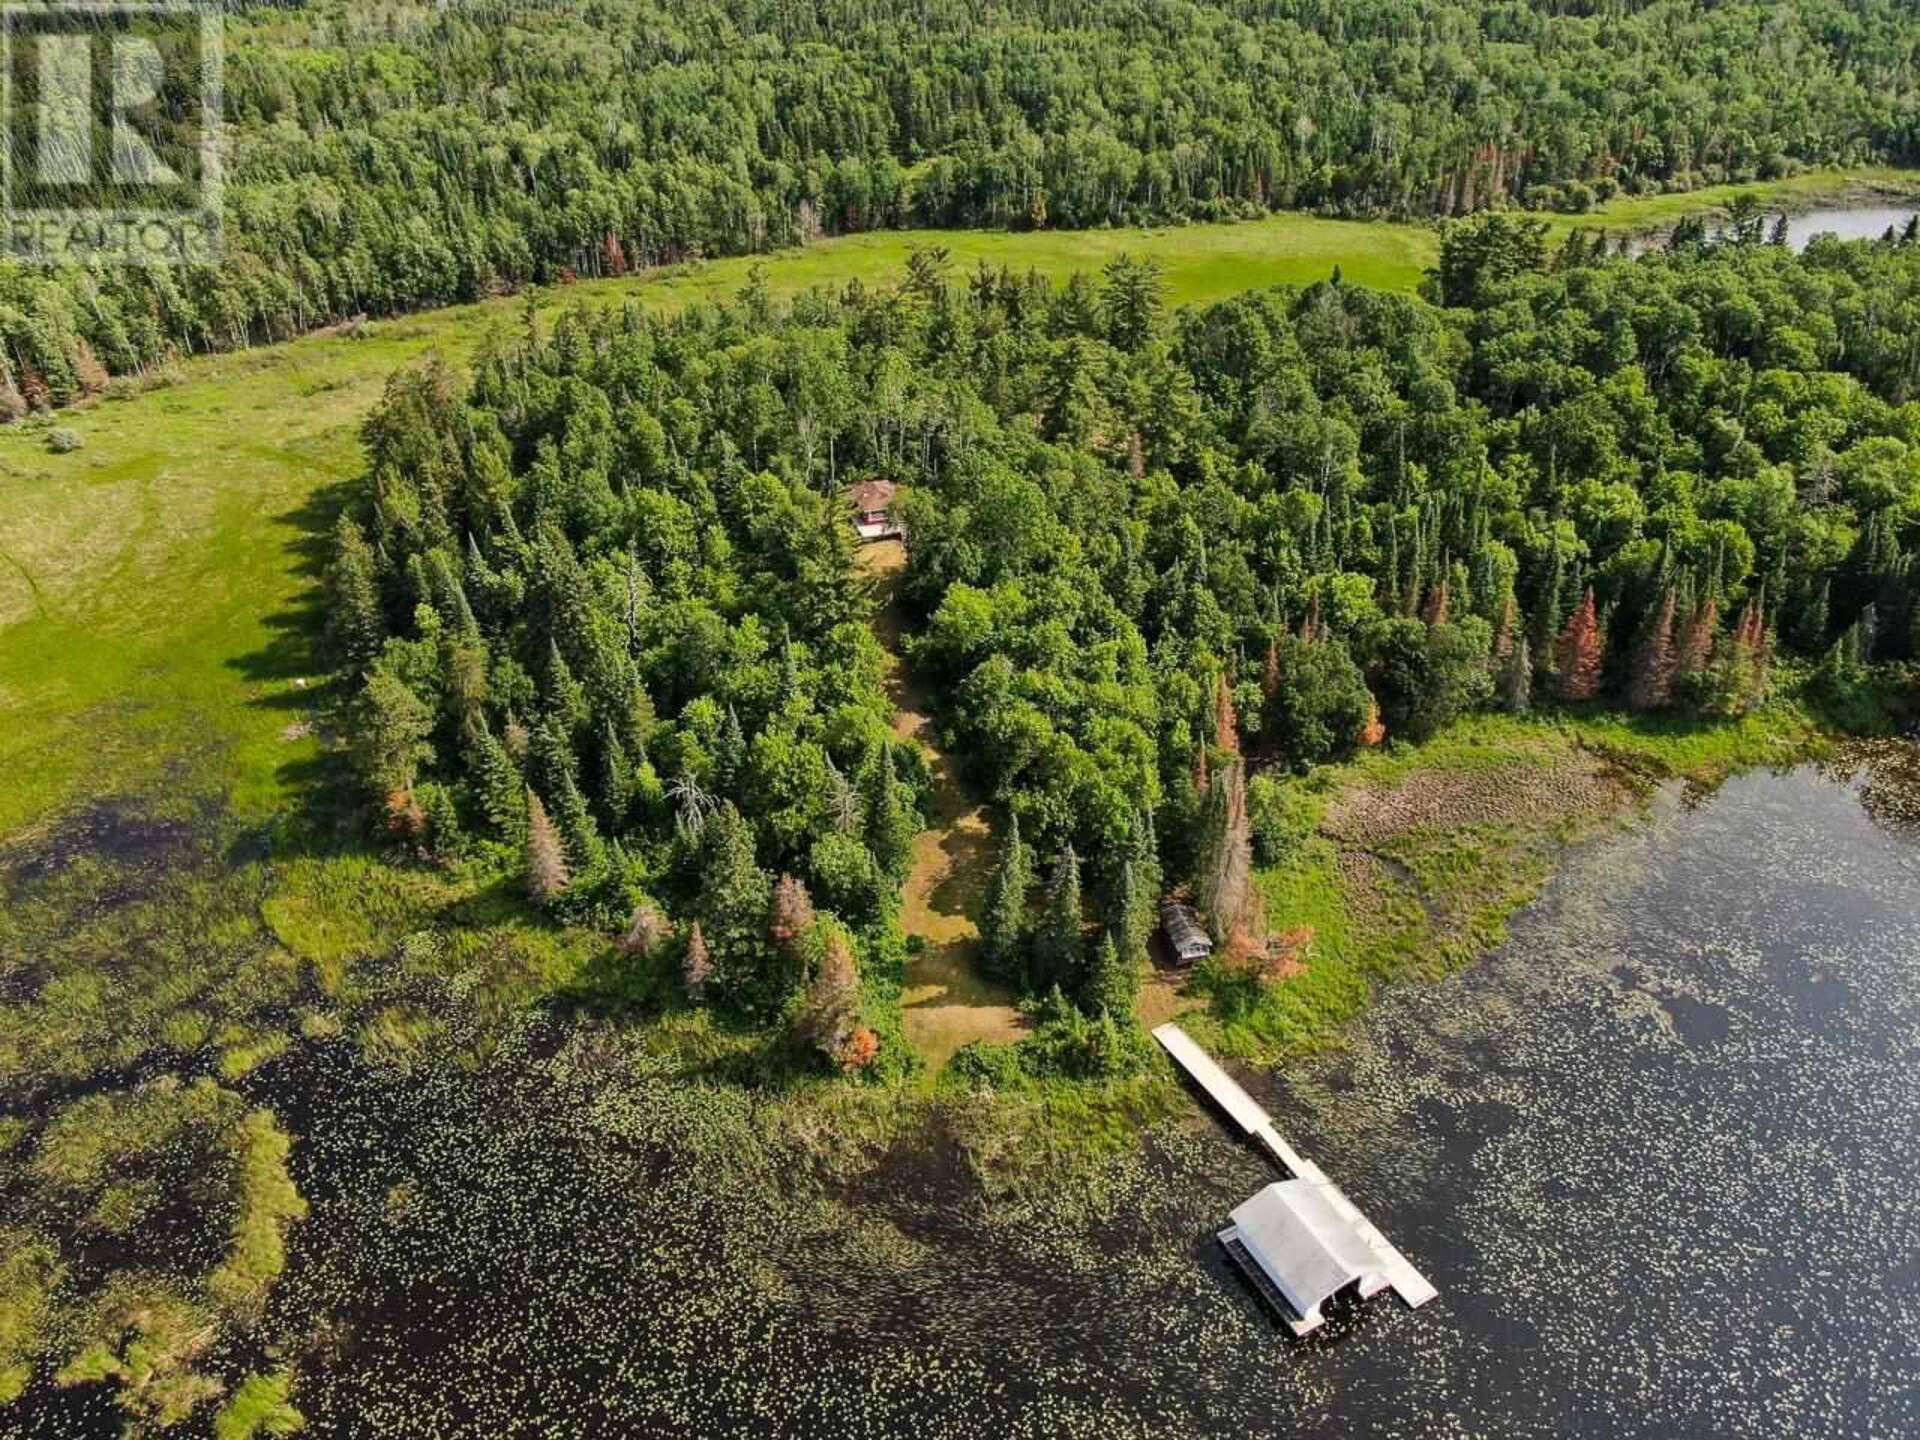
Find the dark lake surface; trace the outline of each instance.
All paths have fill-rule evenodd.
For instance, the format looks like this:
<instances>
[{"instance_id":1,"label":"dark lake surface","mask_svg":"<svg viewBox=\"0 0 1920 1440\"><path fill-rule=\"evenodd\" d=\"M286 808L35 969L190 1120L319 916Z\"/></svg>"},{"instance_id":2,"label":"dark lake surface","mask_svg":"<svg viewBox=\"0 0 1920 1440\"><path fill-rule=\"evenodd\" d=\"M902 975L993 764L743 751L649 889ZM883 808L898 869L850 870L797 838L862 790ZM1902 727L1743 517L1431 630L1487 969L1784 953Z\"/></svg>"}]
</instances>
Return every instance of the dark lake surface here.
<instances>
[{"instance_id":1,"label":"dark lake surface","mask_svg":"<svg viewBox=\"0 0 1920 1440\"><path fill-rule=\"evenodd\" d=\"M1705 798L1666 793L1643 824L1575 853L1498 954L1447 981L1390 992L1338 1052L1250 1080L1301 1150L1321 1164L1440 1288L1437 1302L1411 1313L1389 1295L1343 1310L1309 1343L1288 1339L1223 1261L1213 1232L1273 1172L1199 1107L1112 1165L1094 1190L990 1209L944 1134L912 1134L877 1169L839 1187L802 1184L762 1137L767 1117L750 1092L648 1079L643 1053L551 1020L530 1025L487 1070L380 1076L336 1044L293 1054L261 1082L298 1140L295 1175L311 1202L265 1330L297 1366L309 1434L332 1436L1672 1436L1898 1437L1920 1433L1920 751L1901 743L1858 752L1843 764L1740 776ZM0 1421L15 1436L114 1435L119 1426L103 1391L37 1392Z\"/></svg>"}]
</instances>

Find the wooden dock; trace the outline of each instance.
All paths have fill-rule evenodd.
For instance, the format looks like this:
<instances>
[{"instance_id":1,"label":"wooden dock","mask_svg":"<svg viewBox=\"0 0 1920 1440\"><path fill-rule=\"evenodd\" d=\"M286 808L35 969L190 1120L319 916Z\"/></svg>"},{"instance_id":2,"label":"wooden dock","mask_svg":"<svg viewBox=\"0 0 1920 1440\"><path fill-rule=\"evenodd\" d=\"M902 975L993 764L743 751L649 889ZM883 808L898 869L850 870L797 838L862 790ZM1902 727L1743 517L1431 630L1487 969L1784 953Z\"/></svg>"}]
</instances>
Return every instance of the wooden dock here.
<instances>
[{"instance_id":1,"label":"wooden dock","mask_svg":"<svg viewBox=\"0 0 1920 1440\"><path fill-rule=\"evenodd\" d=\"M1362 1294L1369 1295L1389 1287L1410 1307L1416 1308L1435 1298L1438 1290L1372 1224L1317 1165L1301 1156L1279 1132L1264 1109L1176 1024L1168 1023L1153 1030L1153 1035L1175 1061L1245 1135L1257 1142L1294 1178L1312 1185L1377 1260L1377 1270L1361 1284Z\"/></svg>"}]
</instances>

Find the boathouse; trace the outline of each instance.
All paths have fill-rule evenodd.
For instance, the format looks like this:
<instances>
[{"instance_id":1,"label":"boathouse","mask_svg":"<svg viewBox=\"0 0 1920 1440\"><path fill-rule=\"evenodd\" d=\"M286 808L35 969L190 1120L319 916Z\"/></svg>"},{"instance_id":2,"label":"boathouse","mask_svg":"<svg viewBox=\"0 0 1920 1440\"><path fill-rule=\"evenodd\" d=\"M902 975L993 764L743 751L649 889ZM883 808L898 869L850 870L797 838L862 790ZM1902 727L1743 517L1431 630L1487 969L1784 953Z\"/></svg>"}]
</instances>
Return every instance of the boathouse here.
<instances>
[{"instance_id":1,"label":"boathouse","mask_svg":"<svg viewBox=\"0 0 1920 1440\"><path fill-rule=\"evenodd\" d=\"M903 532L890 513L897 487L891 482L881 479L870 479L855 484L849 488L848 497L854 512L855 529L863 540L872 540L899 536Z\"/></svg>"},{"instance_id":2,"label":"boathouse","mask_svg":"<svg viewBox=\"0 0 1920 1440\"><path fill-rule=\"evenodd\" d=\"M1151 1032L1171 1058L1247 1139L1266 1151L1292 1178L1269 1185L1231 1212L1232 1223L1217 1234L1225 1250L1298 1337L1308 1334L1323 1322L1320 1305L1351 1283L1364 1298L1390 1287L1409 1307L1418 1308L1436 1297L1437 1291L1357 1208L1318 1166L1299 1154L1277 1130L1271 1117L1175 1023L1166 1023Z\"/></svg>"},{"instance_id":3,"label":"boathouse","mask_svg":"<svg viewBox=\"0 0 1920 1440\"><path fill-rule=\"evenodd\" d=\"M1170 952L1178 965L1190 965L1212 954L1213 943L1192 907L1170 900L1163 902L1160 912L1162 926Z\"/></svg>"},{"instance_id":4,"label":"boathouse","mask_svg":"<svg viewBox=\"0 0 1920 1440\"><path fill-rule=\"evenodd\" d=\"M1379 1260L1355 1232L1354 1226L1336 1211L1318 1187L1296 1178L1269 1185L1231 1212L1232 1225L1218 1233L1223 1247L1266 1299L1278 1309L1296 1335L1305 1335L1322 1323L1321 1304L1349 1285L1357 1285L1363 1294L1382 1289Z\"/></svg>"}]
</instances>

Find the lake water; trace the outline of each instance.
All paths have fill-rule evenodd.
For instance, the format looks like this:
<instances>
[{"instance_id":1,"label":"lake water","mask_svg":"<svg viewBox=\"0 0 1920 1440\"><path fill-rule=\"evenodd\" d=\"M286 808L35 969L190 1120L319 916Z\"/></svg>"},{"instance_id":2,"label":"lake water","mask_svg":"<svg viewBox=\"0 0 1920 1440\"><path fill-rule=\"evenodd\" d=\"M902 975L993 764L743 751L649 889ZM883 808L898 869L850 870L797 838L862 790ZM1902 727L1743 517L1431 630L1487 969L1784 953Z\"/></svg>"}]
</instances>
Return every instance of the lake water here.
<instances>
[{"instance_id":1,"label":"lake water","mask_svg":"<svg viewBox=\"0 0 1920 1440\"><path fill-rule=\"evenodd\" d=\"M1845 765L1746 775L1695 801L1671 792L1643 825L1577 852L1498 954L1447 981L1389 993L1339 1053L1249 1080L1302 1150L1323 1165L1441 1289L1437 1302L1411 1313L1389 1295L1343 1310L1310 1342L1289 1339L1224 1261L1213 1237L1230 1208L1274 1175L1198 1106L1111 1167L1092 1194L987 1208L946 1133L910 1135L874 1172L817 1185L789 1168L773 1109L738 1088L658 1082L613 1033L542 1020L485 1069L376 1075L343 1044L300 1050L262 1071L258 1093L298 1135L295 1176L313 1203L257 1341L297 1360L309 1435L1450 1437L1916 1436L1920 1425L1920 751L1903 743L1860 752ZM104 1391L39 1388L0 1420L5 1434L40 1437L118 1433Z\"/></svg>"},{"instance_id":2,"label":"lake water","mask_svg":"<svg viewBox=\"0 0 1920 1440\"><path fill-rule=\"evenodd\" d=\"M1890 227L1899 234L1920 211L1920 200L1896 204L1866 203L1829 206L1787 216L1787 241L1795 252L1803 250L1816 235L1833 234L1844 240L1879 240ZM1667 230L1629 236L1628 252L1637 255L1660 250L1666 244ZM1765 232L1770 235L1778 211L1768 211L1765 220ZM1711 215L1707 217L1710 233L1719 234L1719 220Z\"/></svg>"},{"instance_id":3,"label":"lake water","mask_svg":"<svg viewBox=\"0 0 1920 1440\"><path fill-rule=\"evenodd\" d=\"M1832 233L1844 240L1879 239L1890 227L1901 232L1920 211L1920 204L1908 203L1895 206L1873 204L1849 207L1828 207L1788 217L1788 240L1793 249L1800 250L1817 234Z\"/></svg>"}]
</instances>

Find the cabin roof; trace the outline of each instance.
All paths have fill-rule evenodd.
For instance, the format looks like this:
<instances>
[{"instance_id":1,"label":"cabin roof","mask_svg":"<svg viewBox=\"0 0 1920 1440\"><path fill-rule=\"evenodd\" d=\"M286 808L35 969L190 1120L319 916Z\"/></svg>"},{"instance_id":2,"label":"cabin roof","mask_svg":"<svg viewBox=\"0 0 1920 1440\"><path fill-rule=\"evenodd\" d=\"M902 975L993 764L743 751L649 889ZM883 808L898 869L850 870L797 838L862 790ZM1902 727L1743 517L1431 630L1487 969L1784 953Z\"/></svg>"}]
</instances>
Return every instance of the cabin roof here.
<instances>
[{"instance_id":1,"label":"cabin roof","mask_svg":"<svg viewBox=\"0 0 1920 1440\"><path fill-rule=\"evenodd\" d=\"M1378 1258L1318 1188L1297 1178L1269 1185L1231 1212L1240 1242L1303 1318L1348 1283L1360 1280L1379 1266Z\"/></svg>"},{"instance_id":2,"label":"cabin roof","mask_svg":"<svg viewBox=\"0 0 1920 1440\"><path fill-rule=\"evenodd\" d=\"M881 512L889 508L895 496L896 487L893 482L882 479L869 479L850 486L847 493L852 506L861 513Z\"/></svg>"}]
</instances>

